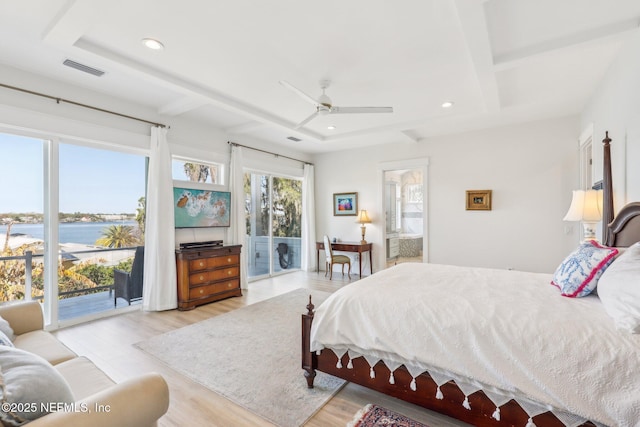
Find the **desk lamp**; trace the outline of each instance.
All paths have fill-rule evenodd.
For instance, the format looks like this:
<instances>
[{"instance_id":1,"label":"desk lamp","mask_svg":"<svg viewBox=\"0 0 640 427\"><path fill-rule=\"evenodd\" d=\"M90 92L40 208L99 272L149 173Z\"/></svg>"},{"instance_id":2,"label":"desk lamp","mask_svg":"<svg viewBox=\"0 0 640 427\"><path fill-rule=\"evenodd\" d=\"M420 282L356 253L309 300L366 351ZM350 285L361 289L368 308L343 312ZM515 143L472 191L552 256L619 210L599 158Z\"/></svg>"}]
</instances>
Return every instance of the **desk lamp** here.
<instances>
[{"instance_id":1,"label":"desk lamp","mask_svg":"<svg viewBox=\"0 0 640 427\"><path fill-rule=\"evenodd\" d=\"M361 229L362 237L361 244L366 244L365 236L366 228L365 224L367 223L371 223L372 222L370 218L368 217L367 210L360 210L358 217L356 222L361 224Z\"/></svg>"}]
</instances>

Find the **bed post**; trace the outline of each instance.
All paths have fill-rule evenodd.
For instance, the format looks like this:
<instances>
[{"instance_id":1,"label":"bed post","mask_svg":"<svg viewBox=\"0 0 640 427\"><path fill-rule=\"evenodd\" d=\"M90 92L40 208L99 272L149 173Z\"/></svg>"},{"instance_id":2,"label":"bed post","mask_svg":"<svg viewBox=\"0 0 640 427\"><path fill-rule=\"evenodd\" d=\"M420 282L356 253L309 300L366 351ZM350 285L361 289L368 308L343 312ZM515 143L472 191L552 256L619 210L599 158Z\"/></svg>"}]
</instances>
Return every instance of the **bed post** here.
<instances>
[{"instance_id":1,"label":"bed post","mask_svg":"<svg viewBox=\"0 0 640 427\"><path fill-rule=\"evenodd\" d=\"M302 368L305 370L304 375L307 381L308 388L313 388L314 379L316 375L317 359L315 354L310 351L310 332L314 314L314 306L311 300L311 295L309 295L309 303L306 307L307 309L307 313L302 315Z\"/></svg>"},{"instance_id":2,"label":"bed post","mask_svg":"<svg viewBox=\"0 0 640 427\"><path fill-rule=\"evenodd\" d=\"M603 241L606 246L612 244L608 226L613 221L614 217L613 201L612 182L611 159L610 145L611 141L608 134L607 130L603 141L603 220Z\"/></svg>"}]
</instances>

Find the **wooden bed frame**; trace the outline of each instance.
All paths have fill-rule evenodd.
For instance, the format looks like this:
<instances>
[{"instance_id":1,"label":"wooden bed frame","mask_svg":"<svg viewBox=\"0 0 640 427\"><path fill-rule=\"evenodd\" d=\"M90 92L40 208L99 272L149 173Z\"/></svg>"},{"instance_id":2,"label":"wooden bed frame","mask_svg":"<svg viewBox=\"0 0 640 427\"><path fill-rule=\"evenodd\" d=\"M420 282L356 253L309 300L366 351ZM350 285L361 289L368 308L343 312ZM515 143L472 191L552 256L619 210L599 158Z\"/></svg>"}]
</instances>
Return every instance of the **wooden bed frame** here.
<instances>
[{"instance_id":1,"label":"wooden bed frame","mask_svg":"<svg viewBox=\"0 0 640 427\"><path fill-rule=\"evenodd\" d=\"M376 378L370 378L370 368L366 360L361 357L352 360L353 369L340 369L336 367L336 355L330 350L323 351L319 354L310 351L310 334L314 313L314 307L310 296L306 314L302 314L302 365L309 389L313 387L316 371L321 371L380 392L452 417L475 426L526 426L529 416L513 399L500 407L500 422L491 417L497 407L481 390L467 396L472 410L465 410L462 406L465 396L452 380L440 387L444 399L440 400L436 398L437 385L426 372L416 378L417 392L410 389L411 376L403 365L394 372L395 384L390 384L388 380L390 372L382 360L375 365ZM610 246L627 247L640 240L640 202L631 203L623 207L614 221L613 216L613 204L610 147L611 140L607 132L604 141L603 197L604 203L603 223L608 224L604 233L604 244ZM534 422L539 427L564 427L563 423L549 411L532 417ZM342 358L342 365L346 366L349 361L347 353ZM582 426L595 426L590 421Z\"/></svg>"}]
</instances>

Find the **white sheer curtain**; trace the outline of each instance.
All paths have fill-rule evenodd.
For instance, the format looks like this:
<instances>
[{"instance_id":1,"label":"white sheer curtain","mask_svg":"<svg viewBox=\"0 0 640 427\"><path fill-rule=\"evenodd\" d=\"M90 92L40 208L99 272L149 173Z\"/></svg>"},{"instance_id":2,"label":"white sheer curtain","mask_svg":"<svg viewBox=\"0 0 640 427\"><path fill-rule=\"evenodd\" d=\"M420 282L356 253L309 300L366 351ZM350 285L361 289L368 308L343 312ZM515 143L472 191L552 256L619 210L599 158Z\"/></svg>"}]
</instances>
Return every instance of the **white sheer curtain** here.
<instances>
[{"instance_id":1,"label":"white sheer curtain","mask_svg":"<svg viewBox=\"0 0 640 427\"><path fill-rule=\"evenodd\" d=\"M246 227L245 223L244 188L243 155L241 146L231 145L230 173L229 174L229 188L231 195L231 217L230 226L228 233L227 245L234 244L238 244L242 245L240 261L241 266L240 273L241 288L246 288L247 282L247 255L248 249L245 243Z\"/></svg>"},{"instance_id":2,"label":"white sheer curtain","mask_svg":"<svg viewBox=\"0 0 640 427\"><path fill-rule=\"evenodd\" d=\"M301 268L305 271L314 271L316 268L316 251L315 244L316 240L315 225L315 201L314 166L309 164L304 164L304 172L302 196L302 233L301 244L302 248L301 261Z\"/></svg>"},{"instance_id":3,"label":"white sheer curtain","mask_svg":"<svg viewBox=\"0 0 640 427\"><path fill-rule=\"evenodd\" d=\"M171 166L171 156L166 137L167 129L153 126L151 130L151 134L146 205L145 246L145 254L143 288L143 309L147 311L157 311L173 309L177 307L177 289L175 251L174 213L173 204L173 184Z\"/></svg>"}]
</instances>

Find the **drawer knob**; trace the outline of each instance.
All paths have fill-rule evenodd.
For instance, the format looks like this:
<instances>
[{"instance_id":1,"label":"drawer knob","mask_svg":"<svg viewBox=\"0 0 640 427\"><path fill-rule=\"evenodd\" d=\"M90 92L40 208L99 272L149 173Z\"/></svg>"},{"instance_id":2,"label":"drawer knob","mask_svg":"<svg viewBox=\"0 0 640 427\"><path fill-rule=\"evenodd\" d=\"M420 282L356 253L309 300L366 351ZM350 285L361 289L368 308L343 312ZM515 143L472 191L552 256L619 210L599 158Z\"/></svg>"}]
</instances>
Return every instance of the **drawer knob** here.
<instances>
[{"instance_id":1,"label":"drawer knob","mask_svg":"<svg viewBox=\"0 0 640 427\"><path fill-rule=\"evenodd\" d=\"M231 273L233 272L229 271L227 273L229 276L233 274Z\"/></svg>"},{"instance_id":2,"label":"drawer knob","mask_svg":"<svg viewBox=\"0 0 640 427\"><path fill-rule=\"evenodd\" d=\"M229 257L227 260L228 264L229 263L231 262L231 258Z\"/></svg>"},{"instance_id":3,"label":"drawer knob","mask_svg":"<svg viewBox=\"0 0 640 427\"><path fill-rule=\"evenodd\" d=\"M204 290L200 289L199 293L202 294L204 293Z\"/></svg>"},{"instance_id":4,"label":"drawer knob","mask_svg":"<svg viewBox=\"0 0 640 427\"><path fill-rule=\"evenodd\" d=\"M204 276L202 274L199 278L200 281L203 281L204 280Z\"/></svg>"},{"instance_id":5,"label":"drawer knob","mask_svg":"<svg viewBox=\"0 0 640 427\"><path fill-rule=\"evenodd\" d=\"M205 265L203 261L200 261L199 266L202 267Z\"/></svg>"},{"instance_id":6,"label":"drawer knob","mask_svg":"<svg viewBox=\"0 0 640 427\"><path fill-rule=\"evenodd\" d=\"M233 283L228 283L228 288L232 288L233 287Z\"/></svg>"}]
</instances>

